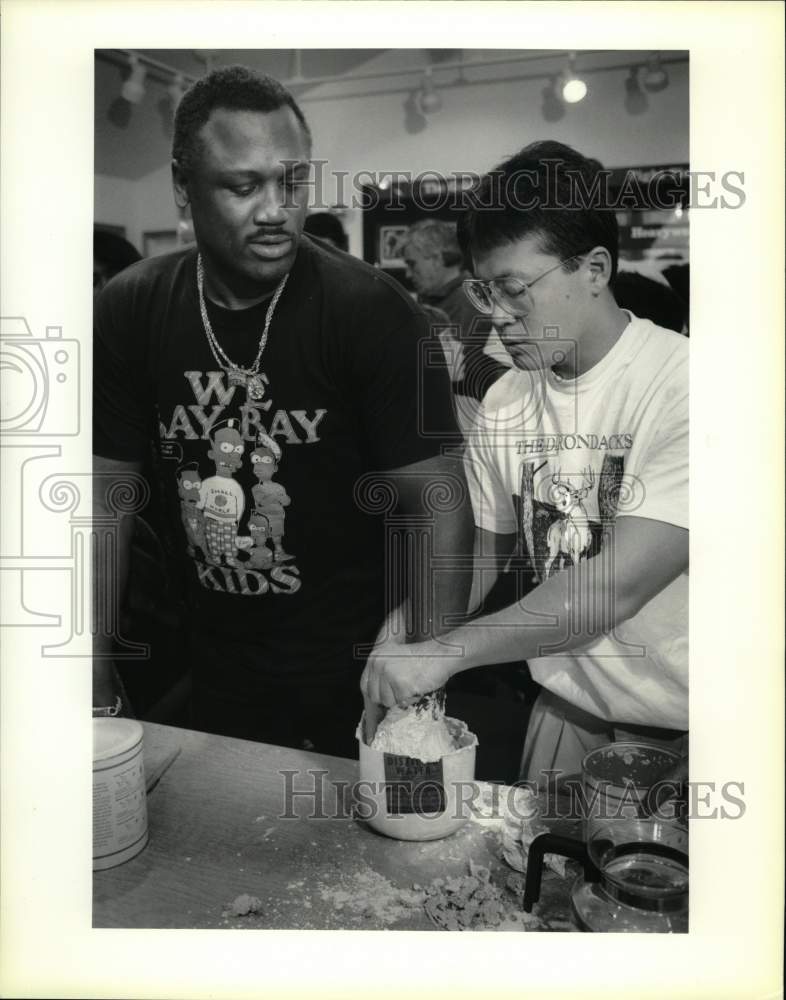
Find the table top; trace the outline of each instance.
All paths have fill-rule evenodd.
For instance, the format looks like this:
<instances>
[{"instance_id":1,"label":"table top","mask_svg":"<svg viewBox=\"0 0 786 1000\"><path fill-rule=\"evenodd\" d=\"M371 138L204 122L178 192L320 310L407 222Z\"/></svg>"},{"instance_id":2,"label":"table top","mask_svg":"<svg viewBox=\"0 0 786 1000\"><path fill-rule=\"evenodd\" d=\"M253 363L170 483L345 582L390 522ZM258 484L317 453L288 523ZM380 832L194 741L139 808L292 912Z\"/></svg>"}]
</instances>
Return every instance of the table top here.
<instances>
[{"instance_id":1,"label":"table top","mask_svg":"<svg viewBox=\"0 0 786 1000\"><path fill-rule=\"evenodd\" d=\"M383 836L351 816L351 801L343 788L358 779L357 761L145 723L145 770L150 774L178 746L181 752L148 794L149 843L139 855L116 868L93 873L93 927L155 928L396 929L436 930L423 907L406 902L412 886L425 888L435 879L469 875L469 862L489 868L492 883L505 890L506 903L517 909L519 899L504 887L516 873L503 862L498 829L473 819L448 838L427 842L405 842ZM537 912L542 920L532 930L569 930L571 881L545 871ZM258 912L236 916L231 904L244 894L259 899ZM289 797L288 789L310 794Z\"/></svg>"}]
</instances>

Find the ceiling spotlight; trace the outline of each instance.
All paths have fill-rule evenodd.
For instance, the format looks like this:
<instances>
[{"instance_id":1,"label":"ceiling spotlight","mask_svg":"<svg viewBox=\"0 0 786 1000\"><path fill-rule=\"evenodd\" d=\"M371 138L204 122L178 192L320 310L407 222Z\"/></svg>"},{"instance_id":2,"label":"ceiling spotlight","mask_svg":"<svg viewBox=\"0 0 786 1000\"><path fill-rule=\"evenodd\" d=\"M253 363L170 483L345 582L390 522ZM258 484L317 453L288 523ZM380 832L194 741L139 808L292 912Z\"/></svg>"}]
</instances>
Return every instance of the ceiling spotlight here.
<instances>
[{"instance_id":1,"label":"ceiling spotlight","mask_svg":"<svg viewBox=\"0 0 786 1000\"><path fill-rule=\"evenodd\" d=\"M418 108L422 114L427 115L441 110L442 106L442 98L435 88L431 74L430 68L425 71L419 92L416 98L416 103Z\"/></svg>"},{"instance_id":2,"label":"ceiling spotlight","mask_svg":"<svg viewBox=\"0 0 786 1000\"><path fill-rule=\"evenodd\" d=\"M167 91L172 103L172 111L176 110L185 92L186 88L182 74L178 73L174 78Z\"/></svg>"},{"instance_id":3,"label":"ceiling spotlight","mask_svg":"<svg viewBox=\"0 0 786 1000\"><path fill-rule=\"evenodd\" d=\"M132 104L137 104L141 102L145 93L144 82L146 74L146 69L140 62L136 54L129 57L131 72L121 88L121 97Z\"/></svg>"},{"instance_id":4,"label":"ceiling spotlight","mask_svg":"<svg viewBox=\"0 0 786 1000\"><path fill-rule=\"evenodd\" d=\"M669 85L669 78L666 70L662 67L659 54L655 54L648 64L643 83L644 88L648 91L654 93L664 90Z\"/></svg>"},{"instance_id":5,"label":"ceiling spotlight","mask_svg":"<svg viewBox=\"0 0 786 1000\"><path fill-rule=\"evenodd\" d=\"M561 120L565 114L565 108L564 103L557 92L556 80L553 79L541 90L542 102L541 112L544 119L549 122L555 122Z\"/></svg>"},{"instance_id":6,"label":"ceiling spotlight","mask_svg":"<svg viewBox=\"0 0 786 1000\"><path fill-rule=\"evenodd\" d=\"M648 108L648 101L646 96L643 92L639 83L637 67L631 67L628 76L625 81L625 108L628 113L634 115L646 112Z\"/></svg>"},{"instance_id":7,"label":"ceiling spotlight","mask_svg":"<svg viewBox=\"0 0 786 1000\"><path fill-rule=\"evenodd\" d=\"M575 71L575 53L572 53L569 58L568 66L561 76L561 95L563 100L567 103L577 103L584 99L587 93L587 86L585 81L578 76Z\"/></svg>"}]
</instances>

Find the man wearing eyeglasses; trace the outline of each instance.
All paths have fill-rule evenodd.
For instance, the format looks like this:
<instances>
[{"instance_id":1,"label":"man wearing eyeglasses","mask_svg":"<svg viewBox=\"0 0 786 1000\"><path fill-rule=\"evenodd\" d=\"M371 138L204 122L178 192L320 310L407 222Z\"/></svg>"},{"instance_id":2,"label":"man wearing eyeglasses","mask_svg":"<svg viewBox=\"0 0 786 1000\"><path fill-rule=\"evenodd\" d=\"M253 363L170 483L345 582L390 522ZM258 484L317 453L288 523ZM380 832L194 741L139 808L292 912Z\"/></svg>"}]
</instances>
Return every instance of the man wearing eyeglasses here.
<instances>
[{"instance_id":1,"label":"man wearing eyeglasses","mask_svg":"<svg viewBox=\"0 0 786 1000\"><path fill-rule=\"evenodd\" d=\"M476 568L471 607L477 609L513 556L522 598L502 611L479 616L440 638L405 649L380 646L369 661L361 683L367 697L385 704L401 703L440 686L459 671L488 664L526 660L541 690L529 721L521 777L545 782L555 772L576 773L587 750L615 739L634 738L687 750L688 464L688 341L618 308L609 286L617 267L618 240L616 216L604 200L599 164L556 142L529 145L485 178L460 228L477 276L464 284L472 304L488 315L516 366L491 388L469 442L466 465L476 522Z\"/></svg>"}]
</instances>

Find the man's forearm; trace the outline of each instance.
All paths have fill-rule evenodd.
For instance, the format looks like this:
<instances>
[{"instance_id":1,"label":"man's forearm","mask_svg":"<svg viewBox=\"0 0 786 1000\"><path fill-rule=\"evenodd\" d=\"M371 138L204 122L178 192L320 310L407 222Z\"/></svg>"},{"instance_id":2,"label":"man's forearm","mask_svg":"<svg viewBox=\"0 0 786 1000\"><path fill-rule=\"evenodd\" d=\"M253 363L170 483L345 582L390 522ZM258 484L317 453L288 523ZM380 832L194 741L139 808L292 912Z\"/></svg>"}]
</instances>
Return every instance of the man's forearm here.
<instances>
[{"instance_id":1,"label":"man's forearm","mask_svg":"<svg viewBox=\"0 0 786 1000\"><path fill-rule=\"evenodd\" d=\"M441 636L403 650L399 647L378 647L369 659L361 683L366 697L387 705L406 702L445 684L451 676L466 669L491 664L533 659L584 648L635 614L688 568L689 539L687 530L663 522L629 517L620 520L598 555L558 572L530 592L523 600L496 613L480 617Z\"/></svg>"},{"instance_id":2,"label":"man's forearm","mask_svg":"<svg viewBox=\"0 0 786 1000\"><path fill-rule=\"evenodd\" d=\"M93 544L101 546L93 562L93 703L97 706L113 705L122 688L112 657L120 613L125 596L134 524L133 514L121 518L117 527L113 557L105 550L106 541L98 530L95 535Z\"/></svg>"},{"instance_id":3,"label":"man's forearm","mask_svg":"<svg viewBox=\"0 0 786 1000\"><path fill-rule=\"evenodd\" d=\"M448 633L443 639L461 649L450 671L454 673L486 664L519 661L584 647L595 641L634 613L636 608L617 591L611 579L604 579L600 560L593 559L558 574L543 583L520 601L492 614L483 616Z\"/></svg>"},{"instance_id":4,"label":"man's forearm","mask_svg":"<svg viewBox=\"0 0 786 1000\"><path fill-rule=\"evenodd\" d=\"M689 538L687 530L667 523L629 517L618 521L597 555L559 572L535 588L521 601L499 612L479 618L449 634L448 641L461 646L462 652L451 669L452 674L481 664L534 658L584 648L636 614L680 573L687 571Z\"/></svg>"},{"instance_id":5,"label":"man's forearm","mask_svg":"<svg viewBox=\"0 0 786 1000\"><path fill-rule=\"evenodd\" d=\"M466 616L472 584L472 552L474 528L470 510L463 504L457 511L439 515L436 519L434 528L432 558L436 558L436 567L432 567L428 575L433 582L433 606L431 610L432 626L429 634L440 635L452 628L457 616ZM443 568L435 568L440 566L443 561Z\"/></svg>"},{"instance_id":6,"label":"man's forearm","mask_svg":"<svg viewBox=\"0 0 786 1000\"><path fill-rule=\"evenodd\" d=\"M466 616L472 580L474 524L468 498L462 461L457 458L441 457L395 473L393 479L399 493L401 525L404 530L389 537L390 550L385 554L394 604L402 605L406 613L406 633L408 641L419 642L441 634L454 627L456 618ZM396 584L396 579L405 581L403 588Z\"/></svg>"}]
</instances>

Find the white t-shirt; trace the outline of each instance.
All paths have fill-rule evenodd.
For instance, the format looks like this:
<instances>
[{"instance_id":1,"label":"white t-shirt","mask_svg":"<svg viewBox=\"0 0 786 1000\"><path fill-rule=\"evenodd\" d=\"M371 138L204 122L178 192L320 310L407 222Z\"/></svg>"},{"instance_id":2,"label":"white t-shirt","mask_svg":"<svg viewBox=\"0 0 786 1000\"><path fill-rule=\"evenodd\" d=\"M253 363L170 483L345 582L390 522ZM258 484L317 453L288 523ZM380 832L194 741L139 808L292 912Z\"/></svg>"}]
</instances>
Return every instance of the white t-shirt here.
<instances>
[{"instance_id":1,"label":"white t-shirt","mask_svg":"<svg viewBox=\"0 0 786 1000\"><path fill-rule=\"evenodd\" d=\"M631 315L629 324L610 352L595 366L575 380L561 380L550 370L530 372L514 369L504 375L487 393L478 422L470 436L465 461L477 526L496 533L517 533L520 553L529 559L539 583L578 559L609 560L602 533L619 516L628 515L688 527L688 342L684 337ZM584 710L609 721L688 730L688 578L685 572L647 603L639 613L580 650L529 660L534 680Z\"/></svg>"}]
</instances>

